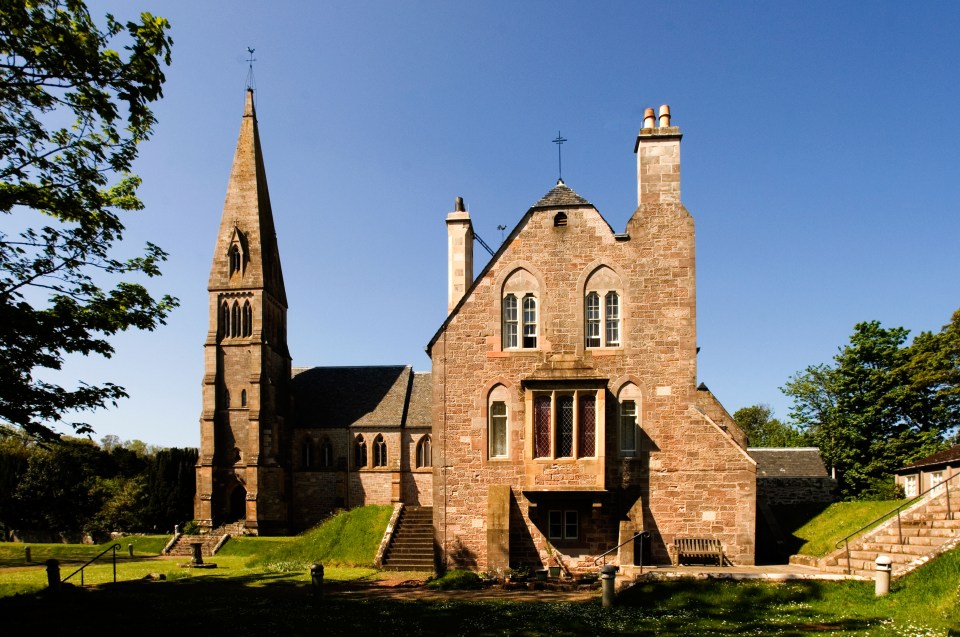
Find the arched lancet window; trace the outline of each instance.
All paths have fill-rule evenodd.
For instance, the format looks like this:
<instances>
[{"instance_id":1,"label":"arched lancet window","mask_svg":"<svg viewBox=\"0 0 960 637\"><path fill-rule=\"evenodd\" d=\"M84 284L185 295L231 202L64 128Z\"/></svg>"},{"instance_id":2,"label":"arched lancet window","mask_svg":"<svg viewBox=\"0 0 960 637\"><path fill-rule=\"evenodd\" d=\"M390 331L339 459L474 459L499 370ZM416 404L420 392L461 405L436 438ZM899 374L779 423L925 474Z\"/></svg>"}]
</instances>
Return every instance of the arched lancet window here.
<instances>
[{"instance_id":1,"label":"arched lancet window","mask_svg":"<svg viewBox=\"0 0 960 637\"><path fill-rule=\"evenodd\" d=\"M240 401L241 399L241 407L247 407L247 392L244 388L241 392Z\"/></svg>"},{"instance_id":2,"label":"arched lancet window","mask_svg":"<svg viewBox=\"0 0 960 637\"><path fill-rule=\"evenodd\" d=\"M378 467L385 467L387 464L387 448L382 435L378 434L373 441L373 466Z\"/></svg>"},{"instance_id":3,"label":"arched lancet window","mask_svg":"<svg viewBox=\"0 0 960 637\"><path fill-rule=\"evenodd\" d=\"M416 468L427 468L432 466L432 449L431 436L428 434L422 437L418 443L416 450Z\"/></svg>"},{"instance_id":4,"label":"arched lancet window","mask_svg":"<svg viewBox=\"0 0 960 637\"><path fill-rule=\"evenodd\" d=\"M329 439L325 437L320 441L319 454L319 466L325 469L333 467L333 448Z\"/></svg>"},{"instance_id":5,"label":"arched lancet window","mask_svg":"<svg viewBox=\"0 0 960 637\"><path fill-rule=\"evenodd\" d=\"M228 303L225 301L222 305L220 315L220 332L222 337L231 337L230 326L230 311Z\"/></svg>"},{"instance_id":6,"label":"arched lancet window","mask_svg":"<svg viewBox=\"0 0 960 637\"><path fill-rule=\"evenodd\" d=\"M229 258L230 276L240 272L242 263L242 256L238 244L233 244L229 251Z\"/></svg>"},{"instance_id":7,"label":"arched lancet window","mask_svg":"<svg viewBox=\"0 0 960 637\"><path fill-rule=\"evenodd\" d=\"M308 438L303 440L301 448L301 461L303 470L312 468L314 459L313 454L312 441Z\"/></svg>"},{"instance_id":8,"label":"arched lancet window","mask_svg":"<svg viewBox=\"0 0 960 637\"><path fill-rule=\"evenodd\" d=\"M240 307L236 300L233 304L231 311L231 336L240 336L241 332L240 319Z\"/></svg>"},{"instance_id":9,"label":"arched lancet window","mask_svg":"<svg viewBox=\"0 0 960 637\"><path fill-rule=\"evenodd\" d=\"M355 439L354 449L355 447L355 467L359 469L367 467L367 445L362 435L358 435Z\"/></svg>"},{"instance_id":10,"label":"arched lancet window","mask_svg":"<svg viewBox=\"0 0 960 637\"><path fill-rule=\"evenodd\" d=\"M586 348L621 347L621 279L609 266L600 266L588 278L584 293L584 343Z\"/></svg>"},{"instance_id":11,"label":"arched lancet window","mask_svg":"<svg viewBox=\"0 0 960 637\"><path fill-rule=\"evenodd\" d=\"M242 336L249 337L252 333L252 308L248 300L244 304L242 314Z\"/></svg>"},{"instance_id":12,"label":"arched lancet window","mask_svg":"<svg viewBox=\"0 0 960 637\"><path fill-rule=\"evenodd\" d=\"M502 348L506 350L513 349L534 349L538 348L539 316L538 298L539 282L531 273L522 268L518 268L508 277L503 286L501 305Z\"/></svg>"}]
</instances>

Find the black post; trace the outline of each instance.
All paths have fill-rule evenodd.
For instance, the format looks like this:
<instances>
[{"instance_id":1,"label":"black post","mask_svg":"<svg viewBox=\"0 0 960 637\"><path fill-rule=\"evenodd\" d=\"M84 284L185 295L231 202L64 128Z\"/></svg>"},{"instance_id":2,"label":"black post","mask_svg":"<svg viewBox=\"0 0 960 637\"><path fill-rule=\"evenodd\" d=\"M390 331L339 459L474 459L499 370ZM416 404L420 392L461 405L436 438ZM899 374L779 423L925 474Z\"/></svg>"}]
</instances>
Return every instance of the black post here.
<instances>
[{"instance_id":1,"label":"black post","mask_svg":"<svg viewBox=\"0 0 960 637\"><path fill-rule=\"evenodd\" d=\"M315 563L310 566L310 571L313 593L315 598L322 599L323 593L323 587L324 569L323 564Z\"/></svg>"},{"instance_id":2,"label":"black post","mask_svg":"<svg viewBox=\"0 0 960 637\"><path fill-rule=\"evenodd\" d=\"M48 589L55 593L59 592L61 584L59 562L55 559L50 559L46 561L46 567L48 582Z\"/></svg>"}]
</instances>

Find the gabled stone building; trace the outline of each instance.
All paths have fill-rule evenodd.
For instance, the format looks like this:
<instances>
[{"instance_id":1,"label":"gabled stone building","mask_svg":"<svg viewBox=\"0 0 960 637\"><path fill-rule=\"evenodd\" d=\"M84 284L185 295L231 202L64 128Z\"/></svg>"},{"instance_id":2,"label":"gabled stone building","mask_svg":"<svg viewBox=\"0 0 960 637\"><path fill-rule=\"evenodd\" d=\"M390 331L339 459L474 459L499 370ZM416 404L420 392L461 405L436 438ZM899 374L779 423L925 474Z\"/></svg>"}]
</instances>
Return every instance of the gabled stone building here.
<instances>
[{"instance_id":1,"label":"gabled stone building","mask_svg":"<svg viewBox=\"0 0 960 637\"><path fill-rule=\"evenodd\" d=\"M474 279L472 223L460 200L447 218L449 255L448 317L427 346L432 373L416 374L409 367L292 369L285 334L286 302L252 99L249 93L210 277L210 329L207 336L197 517L206 527L239 518L252 533L283 533L310 525L336 508L380 502L432 507L439 562L488 570L556 561L573 570L591 567L596 556L625 542L619 558L630 562L633 534L648 530L652 560L667 562L676 538L709 537L722 541L729 562L753 564L756 508L756 464L746 451L746 438L716 398L697 381L696 300L694 222L680 200L680 131L662 108L659 124L649 108L636 141L638 205L623 232L614 231L592 204L561 181L525 213L493 258Z\"/></svg>"}]
</instances>

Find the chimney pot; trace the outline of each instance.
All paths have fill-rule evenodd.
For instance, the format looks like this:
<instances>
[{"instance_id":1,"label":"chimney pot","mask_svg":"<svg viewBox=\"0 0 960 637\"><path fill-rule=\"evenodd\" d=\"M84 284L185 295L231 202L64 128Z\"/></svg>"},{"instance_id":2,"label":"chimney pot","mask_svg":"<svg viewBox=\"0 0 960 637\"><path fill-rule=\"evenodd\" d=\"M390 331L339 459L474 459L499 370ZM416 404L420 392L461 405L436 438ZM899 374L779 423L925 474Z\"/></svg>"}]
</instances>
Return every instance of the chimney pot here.
<instances>
[{"instance_id":1,"label":"chimney pot","mask_svg":"<svg viewBox=\"0 0 960 637\"><path fill-rule=\"evenodd\" d=\"M460 212L465 212L464 202L463 198L458 196L455 200L455 211Z\"/></svg>"},{"instance_id":2,"label":"chimney pot","mask_svg":"<svg viewBox=\"0 0 960 637\"><path fill-rule=\"evenodd\" d=\"M643 128L655 128L655 112L653 108L646 108L644 112Z\"/></svg>"},{"instance_id":3,"label":"chimney pot","mask_svg":"<svg viewBox=\"0 0 960 637\"><path fill-rule=\"evenodd\" d=\"M659 127L670 127L670 106L665 104L660 106L659 113Z\"/></svg>"}]
</instances>

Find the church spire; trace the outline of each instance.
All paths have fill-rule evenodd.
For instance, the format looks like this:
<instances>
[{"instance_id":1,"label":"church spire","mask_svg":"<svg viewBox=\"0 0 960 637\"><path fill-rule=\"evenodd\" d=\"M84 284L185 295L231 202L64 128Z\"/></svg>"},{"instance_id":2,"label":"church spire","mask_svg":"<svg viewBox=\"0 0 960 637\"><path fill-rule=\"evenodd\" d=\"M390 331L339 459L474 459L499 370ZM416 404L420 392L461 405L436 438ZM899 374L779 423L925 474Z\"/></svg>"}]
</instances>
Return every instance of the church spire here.
<instances>
[{"instance_id":1,"label":"church spire","mask_svg":"<svg viewBox=\"0 0 960 637\"><path fill-rule=\"evenodd\" d=\"M259 135L252 89L247 89L245 107L222 215L209 284L210 291L240 288L261 288L283 306L287 305L278 248Z\"/></svg>"}]
</instances>

